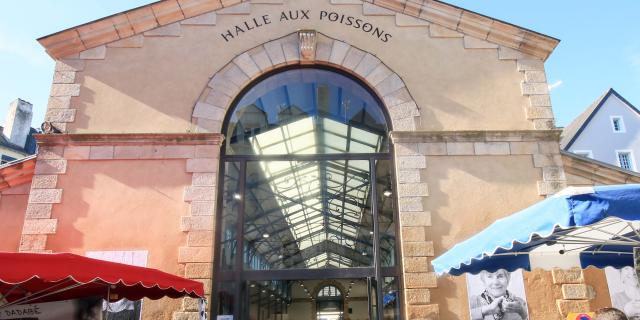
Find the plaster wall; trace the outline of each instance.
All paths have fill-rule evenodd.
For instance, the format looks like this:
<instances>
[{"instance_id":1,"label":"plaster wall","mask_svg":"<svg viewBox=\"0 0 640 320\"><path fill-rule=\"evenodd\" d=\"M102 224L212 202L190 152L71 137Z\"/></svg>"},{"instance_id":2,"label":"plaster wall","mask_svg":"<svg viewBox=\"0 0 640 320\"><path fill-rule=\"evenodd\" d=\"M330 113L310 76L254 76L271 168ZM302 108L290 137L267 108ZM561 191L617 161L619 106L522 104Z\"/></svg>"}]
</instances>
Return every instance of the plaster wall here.
<instances>
[{"instance_id":1,"label":"plaster wall","mask_svg":"<svg viewBox=\"0 0 640 320\"><path fill-rule=\"evenodd\" d=\"M67 174L59 176L58 185L65 190L62 203L55 205L52 211L52 218L58 219L57 233L49 236L46 249L56 252L69 252L83 255L88 251L131 250L148 250L147 266L159 269L172 274L184 275L183 267L178 264L178 248L186 243L185 233L180 230L180 218L188 209L188 205L183 200L184 187L191 183L191 177L184 169L185 164L183 160L112 160L110 161L68 161ZM143 314L146 319L170 319L173 311L179 308L181 300L165 299L157 301L145 301L143 305Z\"/></svg>"},{"instance_id":2,"label":"plaster wall","mask_svg":"<svg viewBox=\"0 0 640 320\"><path fill-rule=\"evenodd\" d=\"M187 132L193 129L191 123L192 108L212 75L239 54L270 40L285 36L301 29L312 29L376 55L403 79L421 109L418 128L422 130L496 130L531 129L532 125L525 117L524 108L530 102L521 92L522 74L517 70L515 60L499 60L497 49L465 49L462 37L430 38L428 26L412 27L397 27L395 15L363 15L362 5L331 5L329 0L314 1L288 0L281 4L251 4L251 15L237 15L217 14L216 26L196 26L180 25L180 37L144 37L144 45L140 48L106 48L106 58L102 60L86 60L84 70L76 74L76 82L81 84L80 96L73 98L72 103L78 110L75 121L66 125L69 133ZM333 22L321 21L318 16L323 9L362 18L391 34L392 38L386 43L358 29ZM271 15L272 23L259 29L243 33L237 38L227 42L219 35L246 21L267 14ZM278 18L283 10L309 9L311 19L280 22Z\"/></svg>"},{"instance_id":3,"label":"plaster wall","mask_svg":"<svg viewBox=\"0 0 640 320\"><path fill-rule=\"evenodd\" d=\"M424 200L424 207L431 212L433 226L430 230L430 240L434 241L435 252L442 252L486 227L497 219L507 216L542 199L533 181L541 180L542 170L532 167L530 156L450 156L444 157L432 156L427 158L428 169L424 171L430 191L429 197Z\"/></svg>"},{"instance_id":4,"label":"plaster wall","mask_svg":"<svg viewBox=\"0 0 640 320\"><path fill-rule=\"evenodd\" d=\"M9 252L17 252L20 244L21 232L25 217L25 213L28 201L28 195L30 188L30 184L27 183L1 191L0 200L0 219L2 227L2 231L0 233L0 251Z\"/></svg>"},{"instance_id":5,"label":"plaster wall","mask_svg":"<svg viewBox=\"0 0 640 320\"><path fill-rule=\"evenodd\" d=\"M533 167L530 156L485 156L481 157L465 156L453 156L443 157L433 156L427 158L427 170L421 172L425 177L430 189L429 197L423 200L425 208L431 212L432 226L427 233L427 240L433 241L436 255L447 250L457 243L466 239L484 228L499 218L507 216L542 199L539 195L535 184L530 182L541 179L541 170ZM439 304L440 319L468 319L469 315L465 277L456 277L446 276L438 279L437 288L431 289L431 302ZM526 291L533 294L530 298L530 310L539 308L535 295L547 293L534 291L527 287ZM555 306L554 301L544 305Z\"/></svg>"},{"instance_id":6,"label":"plaster wall","mask_svg":"<svg viewBox=\"0 0 640 320\"><path fill-rule=\"evenodd\" d=\"M616 150L631 150L634 171L638 171L640 168L638 160L640 156L640 116L622 101L614 95L610 95L583 131L571 146L569 152L592 150L593 158L600 161L608 163L615 166L619 166ZM625 132L613 132L611 116L621 116L623 120Z\"/></svg>"},{"instance_id":7,"label":"plaster wall","mask_svg":"<svg viewBox=\"0 0 640 320\"><path fill-rule=\"evenodd\" d=\"M608 288L607 281L605 273L603 269L598 269L593 267L589 267L583 271L585 279L585 283L593 287L595 291L595 298L589 301L591 310L597 310L601 308L608 307L612 305L610 293Z\"/></svg>"}]
</instances>

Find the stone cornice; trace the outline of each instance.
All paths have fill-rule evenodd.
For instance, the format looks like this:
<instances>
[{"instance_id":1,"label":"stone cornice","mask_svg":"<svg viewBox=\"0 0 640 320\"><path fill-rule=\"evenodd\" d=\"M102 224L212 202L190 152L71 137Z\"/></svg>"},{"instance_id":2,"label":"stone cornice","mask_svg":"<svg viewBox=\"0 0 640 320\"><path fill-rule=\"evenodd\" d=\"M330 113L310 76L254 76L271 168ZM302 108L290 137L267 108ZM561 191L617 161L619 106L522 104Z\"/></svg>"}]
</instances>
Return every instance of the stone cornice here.
<instances>
[{"instance_id":1,"label":"stone cornice","mask_svg":"<svg viewBox=\"0 0 640 320\"><path fill-rule=\"evenodd\" d=\"M244 2L249 0L163 0L156 2L93 21L39 38L38 42L44 47L49 55L55 59L59 59L118 40L127 38L150 30L186 19Z\"/></svg>"},{"instance_id":2,"label":"stone cornice","mask_svg":"<svg viewBox=\"0 0 640 320\"><path fill-rule=\"evenodd\" d=\"M176 23L203 14L217 11L249 0L163 0L58 32L38 39L49 55L55 59L59 59L76 55L83 51L94 48L119 40L142 34L150 30ZM545 60L559 43L558 39L473 12L436 0L363 0L363 2L370 3L401 15L409 16L436 24L463 34L511 48L536 57Z\"/></svg>"},{"instance_id":3,"label":"stone cornice","mask_svg":"<svg viewBox=\"0 0 640 320\"><path fill-rule=\"evenodd\" d=\"M507 142L530 141L558 141L562 130L514 130L512 131L428 131L406 132L393 131L388 134L394 143L421 143L444 142Z\"/></svg>"},{"instance_id":4,"label":"stone cornice","mask_svg":"<svg viewBox=\"0 0 640 320\"><path fill-rule=\"evenodd\" d=\"M224 139L224 135L217 133L164 133L154 134L128 133L126 134L42 134L34 135L38 144L46 146L59 145L85 145L89 146L102 145L220 145Z\"/></svg>"}]
</instances>

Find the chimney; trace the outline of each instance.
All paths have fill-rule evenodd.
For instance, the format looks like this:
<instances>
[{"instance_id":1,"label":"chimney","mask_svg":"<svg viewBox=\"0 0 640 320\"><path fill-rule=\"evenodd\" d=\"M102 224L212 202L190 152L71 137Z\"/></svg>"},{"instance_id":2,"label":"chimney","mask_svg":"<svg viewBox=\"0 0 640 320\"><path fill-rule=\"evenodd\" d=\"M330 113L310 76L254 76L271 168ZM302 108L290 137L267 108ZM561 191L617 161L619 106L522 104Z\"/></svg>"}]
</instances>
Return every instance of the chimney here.
<instances>
[{"instance_id":1,"label":"chimney","mask_svg":"<svg viewBox=\"0 0 640 320\"><path fill-rule=\"evenodd\" d=\"M31 128L31 123L33 114L32 111L32 104L26 101L19 99L17 99L10 104L3 133L7 140L11 143L24 148Z\"/></svg>"}]
</instances>

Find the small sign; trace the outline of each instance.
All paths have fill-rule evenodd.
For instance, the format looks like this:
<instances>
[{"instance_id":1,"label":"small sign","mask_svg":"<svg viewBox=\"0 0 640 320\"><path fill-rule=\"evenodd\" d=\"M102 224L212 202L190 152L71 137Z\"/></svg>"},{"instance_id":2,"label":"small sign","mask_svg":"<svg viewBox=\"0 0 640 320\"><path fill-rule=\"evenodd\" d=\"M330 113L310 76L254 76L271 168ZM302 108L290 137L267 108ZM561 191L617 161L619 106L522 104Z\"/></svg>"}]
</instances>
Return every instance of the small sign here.
<instances>
[{"instance_id":1,"label":"small sign","mask_svg":"<svg viewBox=\"0 0 640 320\"><path fill-rule=\"evenodd\" d=\"M296 9L292 10L286 10L274 15L268 14L259 16L249 17L244 21L219 34L225 42L230 42L241 37L246 34L265 27L274 23L279 23L281 24L302 21L313 21L312 25L316 23L329 23L338 24L350 30L358 30L385 43L389 42L394 37L381 26L367 20L363 17L359 16L353 16L344 13L324 10L316 12L310 9Z\"/></svg>"},{"instance_id":2,"label":"small sign","mask_svg":"<svg viewBox=\"0 0 640 320\"><path fill-rule=\"evenodd\" d=\"M233 320L233 315L218 315L216 319L219 320Z\"/></svg>"},{"instance_id":3,"label":"small sign","mask_svg":"<svg viewBox=\"0 0 640 320\"><path fill-rule=\"evenodd\" d=\"M69 300L53 302L29 304L16 305L0 308L0 319L4 320L15 319L30 319L45 320L68 319L76 319L77 315L81 315L83 319L94 319L91 315L100 313L101 299L88 299L84 300Z\"/></svg>"},{"instance_id":4,"label":"small sign","mask_svg":"<svg viewBox=\"0 0 640 320\"><path fill-rule=\"evenodd\" d=\"M588 312L584 313L569 313L567 317L567 320L592 320L595 315L595 314L591 312Z\"/></svg>"}]
</instances>

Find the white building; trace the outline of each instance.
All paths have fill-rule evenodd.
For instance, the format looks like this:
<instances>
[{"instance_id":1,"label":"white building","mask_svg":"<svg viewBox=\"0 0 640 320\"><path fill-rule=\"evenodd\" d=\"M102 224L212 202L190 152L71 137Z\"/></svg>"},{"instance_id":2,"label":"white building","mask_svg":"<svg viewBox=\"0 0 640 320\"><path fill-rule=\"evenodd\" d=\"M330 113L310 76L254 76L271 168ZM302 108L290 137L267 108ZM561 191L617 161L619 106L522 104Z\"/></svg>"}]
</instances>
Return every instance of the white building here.
<instances>
[{"instance_id":1,"label":"white building","mask_svg":"<svg viewBox=\"0 0 640 320\"><path fill-rule=\"evenodd\" d=\"M638 171L640 166L636 158L640 153L640 111L613 89L609 89L563 130L561 141L561 148L566 151L617 166L630 171Z\"/></svg>"}]
</instances>

